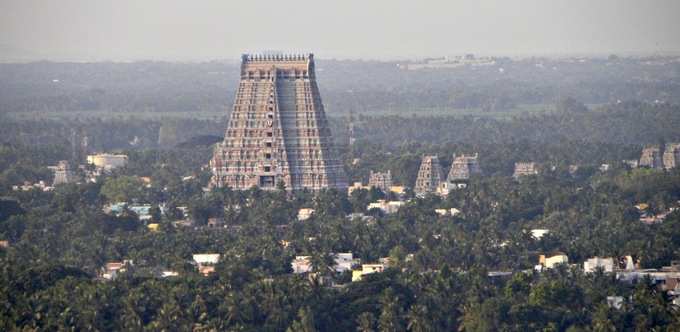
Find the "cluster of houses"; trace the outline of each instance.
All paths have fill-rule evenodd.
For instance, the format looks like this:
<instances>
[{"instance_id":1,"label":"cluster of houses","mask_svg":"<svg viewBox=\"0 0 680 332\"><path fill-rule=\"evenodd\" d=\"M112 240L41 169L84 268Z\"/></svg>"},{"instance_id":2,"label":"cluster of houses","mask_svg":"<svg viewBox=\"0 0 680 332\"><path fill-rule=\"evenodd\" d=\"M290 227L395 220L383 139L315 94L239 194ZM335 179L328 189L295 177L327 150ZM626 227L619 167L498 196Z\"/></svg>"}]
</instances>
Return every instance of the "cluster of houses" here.
<instances>
[{"instance_id":1,"label":"cluster of houses","mask_svg":"<svg viewBox=\"0 0 680 332\"><path fill-rule=\"evenodd\" d=\"M58 161L57 165L46 167L53 172L53 180L50 186L44 181L40 181L36 183L26 182L22 184L13 186L13 191L27 191L32 190L51 191L56 185L71 183L79 183L82 179L86 182L96 182L98 177L105 173L109 173L118 168L127 166L128 160L128 156L121 154L96 154L87 156L87 165L78 165L76 172L68 160L64 160Z\"/></svg>"},{"instance_id":2,"label":"cluster of houses","mask_svg":"<svg viewBox=\"0 0 680 332\"><path fill-rule=\"evenodd\" d=\"M339 274L351 271L353 282L360 281L365 275L383 272L389 265L389 257L381 258L378 263L366 264L362 264L360 259L354 258L352 252L347 253L334 253L330 255L333 257L333 265L329 269ZM311 256L296 256L290 264L294 274L302 274L315 273Z\"/></svg>"},{"instance_id":3,"label":"cluster of houses","mask_svg":"<svg viewBox=\"0 0 680 332\"><path fill-rule=\"evenodd\" d=\"M668 215L680 209L680 200L674 204L675 205L660 213L654 214L650 209L648 203L640 203L634 206L640 214L640 221L644 223L649 225L658 223L662 223Z\"/></svg>"},{"instance_id":4,"label":"cluster of houses","mask_svg":"<svg viewBox=\"0 0 680 332\"><path fill-rule=\"evenodd\" d=\"M680 306L680 262L673 261L670 266L665 266L658 269L640 269L639 263L634 260L632 256L624 256L622 257L592 257L583 262L583 271L588 274L600 271L610 274L614 274L617 280L625 283L632 284L645 279L649 279L658 289L667 293L673 300L673 304ZM552 254L539 256L539 264L534 268L538 271L554 268L561 264L568 264L569 262L567 255L563 253L554 253ZM610 306L619 308L625 299L618 296L609 296L608 301Z\"/></svg>"},{"instance_id":5,"label":"cluster of houses","mask_svg":"<svg viewBox=\"0 0 680 332\"><path fill-rule=\"evenodd\" d=\"M140 269L135 265L133 260L123 260L121 261L114 261L108 262L99 270L97 275L98 279L106 281L109 280L114 280L122 274L132 272ZM215 265L219 263L221 256L220 254L208 253L204 253L200 254L193 254L191 263L196 267L198 273L204 276L208 276L215 272ZM179 276L179 272L165 269L154 269L152 274L156 277L163 278L175 277Z\"/></svg>"}]
</instances>

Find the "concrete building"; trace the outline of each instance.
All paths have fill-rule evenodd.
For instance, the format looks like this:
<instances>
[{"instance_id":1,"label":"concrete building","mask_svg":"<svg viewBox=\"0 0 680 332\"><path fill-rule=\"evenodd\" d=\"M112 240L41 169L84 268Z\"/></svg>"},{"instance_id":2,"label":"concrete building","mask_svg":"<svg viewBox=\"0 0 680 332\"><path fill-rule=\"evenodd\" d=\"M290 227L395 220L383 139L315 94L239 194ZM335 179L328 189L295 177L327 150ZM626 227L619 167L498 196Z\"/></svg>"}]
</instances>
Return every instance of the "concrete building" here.
<instances>
[{"instance_id":1,"label":"concrete building","mask_svg":"<svg viewBox=\"0 0 680 332\"><path fill-rule=\"evenodd\" d=\"M583 263L584 267L584 273L591 273L595 272L598 268L602 268L606 272L610 273L614 272L615 266L613 258L609 257L605 258L599 257L594 257L587 260Z\"/></svg>"},{"instance_id":2,"label":"concrete building","mask_svg":"<svg viewBox=\"0 0 680 332\"><path fill-rule=\"evenodd\" d=\"M356 190L368 190L371 188L368 186L364 186L362 182L355 182L350 186L348 188L348 196L351 196L352 192Z\"/></svg>"},{"instance_id":3,"label":"concrete building","mask_svg":"<svg viewBox=\"0 0 680 332\"><path fill-rule=\"evenodd\" d=\"M539 255L539 264L536 266L538 267L550 269L560 264L568 264L568 258L566 254L562 253L553 253L555 254L543 255Z\"/></svg>"},{"instance_id":4,"label":"concrete building","mask_svg":"<svg viewBox=\"0 0 680 332\"><path fill-rule=\"evenodd\" d=\"M126 155L118 154L105 154L87 155L87 163L93 165L97 168L101 169L105 171L110 171L114 169L126 166L128 162L128 158Z\"/></svg>"},{"instance_id":5,"label":"concrete building","mask_svg":"<svg viewBox=\"0 0 680 332\"><path fill-rule=\"evenodd\" d=\"M192 256L194 262L199 265L213 265L218 263L220 259L221 255L219 254L195 254Z\"/></svg>"},{"instance_id":6,"label":"concrete building","mask_svg":"<svg viewBox=\"0 0 680 332\"><path fill-rule=\"evenodd\" d=\"M303 221L308 219L314 214L315 210L310 208L300 208L298 212L297 218L299 221Z\"/></svg>"},{"instance_id":7,"label":"concrete building","mask_svg":"<svg viewBox=\"0 0 680 332\"><path fill-rule=\"evenodd\" d=\"M333 267L336 272L340 273L352 270L356 265L360 264L360 260L353 257L353 253L349 252L350 253L340 253L332 254L334 261L334 265Z\"/></svg>"},{"instance_id":8,"label":"concrete building","mask_svg":"<svg viewBox=\"0 0 680 332\"><path fill-rule=\"evenodd\" d=\"M462 212L458 209L454 208L449 208L451 209L435 209L435 213L441 216L455 216L461 213Z\"/></svg>"},{"instance_id":9,"label":"concrete building","mask_svg":"<svg viewBox=\"0 0 680 332\"><path fill-rule=\"evenodd\" d=\"M113 280L118 277L119 274L127 272L134 264L132 260L124 260L117 262L109 262L105 264L102 268L100 272L99 277L106 280Z\"/></svg>"},{"instance_id":10,"label":"concrete building","mask_svg":"<svg viewBox=\"0 0 680 332\"><path fill-rule=\"evenodd\" d=\"M313 54L303 55L243 55L242 59L239 85L223 142L216 146L210 165L213 174L211 187L229 187L236 190L246 190L256 186L266 190L275 190L280 182L289 190L336 188L343 190L347 188L347 179L342 165L335 152L330 130L316 81Z\"/></svg>"},{"instance_id":11,"label":"concrete building","mask_svg":"<svg viewBox=\"0 0 680 332\"><path fill-rule=\"evenodd\" d=\"M550 231L547 229L531 229L530 231L532 238L536 240L540 240L544 235L549 234Z\"/></svg>"},{"instance_id":12,"label":"concrete building","mask_svg":"<svg viewBox=\"0 0 680 332\"><path fill-rule=\"evenodd\" d=\"M296 256L294 260L291 262L291 266L293 270L293 273L298 274L307 273L312 271L312 269L311 256Z\"/></svg>"},{"instance_id":13,"label":"concrete building","mask_svg":"<svg viewBox=\"0 0 680 332\"><path fill-rule=\"evenodd\" d=\"M394 201L378 200L377 202L369 203L367 210L375 209L379 209L386 214L396 213L401 207L405 205L405 202L401 201Z\"/></svg>"},{"instance_id":14,"label":"concrete building","mask_svg":"<svg viewBox=\"0 0 680 332\"><path fill-rule=\"evenodd\" d=\"M385 268L385 264L362 264L361 269L359 270L353 270L352 273L352 282L358 281L362 280L363 276L374 273L379 273L383 272Z\"/></svg>"}]
</instances>

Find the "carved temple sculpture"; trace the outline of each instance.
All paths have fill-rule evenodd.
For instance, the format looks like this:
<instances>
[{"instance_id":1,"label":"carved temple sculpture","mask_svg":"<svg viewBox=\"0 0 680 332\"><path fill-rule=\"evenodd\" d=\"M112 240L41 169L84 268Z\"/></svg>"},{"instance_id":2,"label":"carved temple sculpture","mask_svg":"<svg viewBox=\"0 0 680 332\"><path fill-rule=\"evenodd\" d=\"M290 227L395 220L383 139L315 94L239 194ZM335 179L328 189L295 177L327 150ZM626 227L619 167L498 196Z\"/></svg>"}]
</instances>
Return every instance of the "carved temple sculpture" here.
<instances>
[{"instance_id":1,"label":"carved temple sculpture","mask_svg":"<svg viewBox=\"0 0 680 332\"><path fill-rule=\"evenodd\" d=\"M275 189L281 183L289 190L336 188L344 190L347 186L347 179L342 165L334 149L332 137L316 81L313 54L300 55L242 55L241 78L223 142L216 146L210 165L213 174L211 187L229 187L235 190L246 190L256 186L266 190Z\"/></svg>"}]
</instances>

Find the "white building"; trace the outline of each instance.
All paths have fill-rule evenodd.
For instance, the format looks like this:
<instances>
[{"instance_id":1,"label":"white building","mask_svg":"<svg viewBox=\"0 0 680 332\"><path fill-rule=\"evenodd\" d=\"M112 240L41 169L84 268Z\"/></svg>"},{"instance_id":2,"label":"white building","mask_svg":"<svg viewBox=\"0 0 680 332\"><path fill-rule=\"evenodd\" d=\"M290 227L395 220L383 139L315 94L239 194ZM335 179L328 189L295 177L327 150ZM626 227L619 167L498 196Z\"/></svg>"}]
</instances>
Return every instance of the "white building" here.
<instances>
[{"instance_id":1,"label":"white building","mask_svg":"<svg viewBox=\"0 0 680 332\"><path fill-rule=\"evenodd\" d=\"M610 273L614 272L614 259L610 257L605 258L599 257L594 257L587 260L583 263L585 273L591 273L595 272L598 268L602 268L606 272Z\"/></svg>"},{"instance_id":2,"label":"white building","mask_svg":"<svg viewBox=\"0 0 680 332\"><path fill-rule=\"evenodd\" d=\"M379 200L376 202L371 203L367 206L367 210L375 209L379 209L385 213L387 214L396 213L401 207L405 205L405 202L401 201L391 201Z\"/></svg>"},{"instance_id":3,"label":"white building","mask_svg":"<svg viewBox=\"0 0 680 332\"><path fill-rule=\"evenodd\" d=\"M362 277L369 274L383 272L385 268L385 264L362 264L362 266L361 270L354 270L352 274L352 281L358 281L362 280Z\"/></svg>"},{"instance_id":4,"label":"white building","mask_svg":"<svg viewBox=\"0 0 680 332\"><path fill-rule=\"evenodd\" d=\"M542 237L550 232L548 229L532 229L530 231L532 238L536 240L540 240Z\"/></svg>"},{"instance_id":5,"label":"white building","mask_svg":"<svg viewBox=\"0 0 680 332\"><path fill-rule=\"evenodd\" d=\"M98 154L94 155L87 155L87 163L93 165L98 168L102 169L106 171L110 171L116 168L123 167L127 166L128 158L126 155L118 154Z\"/></svg>"},{"instance_id":6,"label":"white building","mask_svg":"<svg viewBox=\"0 0 680 332\"><path fill-rule=\"evenodd\" d=\"M194 262L200 266L205 265L213 265L218 263L220 259L221 255L219 254L194 254L193 257Z\"/></svg>"},{"instance_id":7,"label":"white building","mask_svg":"<svg viewBox=\"0 0 680 332\"><path fill-rule=\"evenodd\" d=\"M539 264L535 268L540 271L544 268L550 269L555 267L561 264L568 264L568 258L566 254L560 253L556 253L548 256L544 255L539 255Z\"/></svg>"},{"instance_id":8,"label":"white building","mask_svg":"<svg viewBox=\"0 0 680 332\"><path fill-rule=\"evenodd\" d=\"M458 215L461 211L459 209L453 208L449 208L451 209L435 209L435 213L436 213L441 216L454 216Z\"/></svg>"},{"instance_id":9,"label":"white building","mask_svg":"<svg viewBox=\"0 0 680 332\"><path fill-rule=\"evenodd\" d=\"M607 296L607 299L606 297L608 307L617 309L621 309L621 306L622 308L624 302L624 298L621 296Z\"/></svg>"},{"instance_id":10,"label":"white building","mask_svg":"<svg viewBox=\"0 0 680 332\"><path fill-rule=\"evenodd\" d=\"M307 273L312 271L312 269L311 256L296 256L294 260L291 262L291 266L293 270L293 273L298 274Z\"/></svg>"},{"instance_id":11,"label":"white building","mask_svg":"<svg viewBox=\"0 0 680 332\"><path fill-rule=\"evenodd\" d=\"M347 271L352 270L354 266L360 264L360 259L353 259L353 255L350 251L350 253L341 253L333 254L334 260L334 270L339 273Z\"/></svg>"},{"instance_id":12,"label":"white building","mask_svg":"<svg viewBox=\"0 0 680 332\"><path fill-rule=\"evenodd\" d=\"M297 218L299 221L303 221L308 219L314 214L315 210L310 208L300 208L298 212Z\"/></svg>"}]
</instances>

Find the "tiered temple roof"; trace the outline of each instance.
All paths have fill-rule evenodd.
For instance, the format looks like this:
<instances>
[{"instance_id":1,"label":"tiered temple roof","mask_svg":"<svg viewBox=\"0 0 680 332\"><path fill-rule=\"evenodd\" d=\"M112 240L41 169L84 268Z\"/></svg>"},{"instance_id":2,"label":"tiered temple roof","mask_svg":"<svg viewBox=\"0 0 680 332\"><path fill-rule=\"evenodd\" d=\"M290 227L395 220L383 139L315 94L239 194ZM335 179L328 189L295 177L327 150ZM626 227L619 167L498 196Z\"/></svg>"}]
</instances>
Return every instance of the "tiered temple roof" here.
<instances>
[{"instance_id":1,"label":"tiered temple roof","mask_svg":"<svg viewBox=\"0 0 680 332\"><path fill-rule=\"evenodd\" d=\"M347 188L347 182L342 165L337 157L315 77L313 55L242 55L241 78L224 141L216 147L210 165L213 173L212 186L244 190L257 186L263 189L274 189L281 182L287 190L335 188Z\"/></svg>"},{"instance_id":2,"label":"tiered temple roof","mask_svg":"<svg viewBox=\"0 0 680 332\"><path fill-rule=\"evenodd\" d=\"M476 153L472 156L461 155L459 156L453 155L453 162L450 170L448 174L447 181L450 183L452 183L469 180L471 176L478 175L482 173L478 160L478 154Z\"/></svg>"},{"instance_id":3,"label":"tiered temple roof","mask_svg":"<svg viewBox=\"0 0 680 332\"><path fill-rule=\"evenodd\" d=\"M392 184L391 172L389 170L386 172L375 172L371 171L369 178L369 187L375 187L381 190L386 193L389 192L390 188Z\"/></svg>"},{"instance_id":4,"label":"tiered temple roof","mask_svg":"<svg viewBox=\"0 0 680 332\"><path fill-rule=\"evenodd\" d=\"M670 169L678 167L678 164L680 164L680 143L669 143L665 145L665 150L663 156L663 164L665 169Z\"/></svg>"},{"instance_id":5,"label":"tiered temple roof","mask_svg":"<svg viewBox=\"0 0 680 332\"><path fill-rule=\"evenodd\" d=\"M433 155L427 155L422 158L414 190L417 195L424 195L428 193L435 193L437 190L443 178L442 170L437 156Z\"/></svg>"},{"instance_id":6,"label":"tiered temple roof","mask_svg":"<svg viewBox=\"0 0 680 332\"><path fill-rule=\"evenodd\" d=\"M646 167L655 169L659 169L663 168L662 157L659 146L650 146L643 149L640 159L639 164L640 167Z\"/></svg>"}]
</instances>

